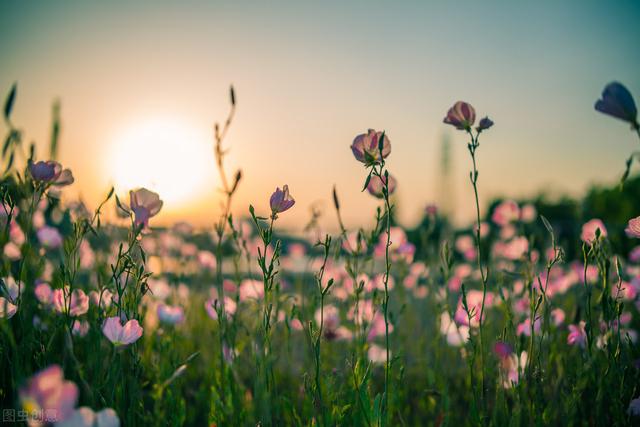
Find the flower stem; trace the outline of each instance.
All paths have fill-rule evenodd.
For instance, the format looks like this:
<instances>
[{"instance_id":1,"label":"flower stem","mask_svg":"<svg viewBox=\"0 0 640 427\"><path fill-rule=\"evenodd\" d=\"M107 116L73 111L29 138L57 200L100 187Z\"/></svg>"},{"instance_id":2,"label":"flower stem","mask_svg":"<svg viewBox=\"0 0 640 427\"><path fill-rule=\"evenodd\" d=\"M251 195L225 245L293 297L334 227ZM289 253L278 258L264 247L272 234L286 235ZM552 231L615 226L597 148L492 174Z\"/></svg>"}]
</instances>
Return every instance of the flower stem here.
<instances>
[{"instance_id":1,"label":"flower stem","mask_svg":"<svg viewBox=\"0 0 640 427\"><path fill-rule=\"evenodd\" d=\"M481 307L478 320L479 330L480 364L481 397L482 405L485 406L484 396L485 384L484 361L483 326L483 318L486 298L488 277L488 265L485 273L482 263L481 234L481 223L479 197L477 184L478 174L476 159L475 154L479 144L478 139L480 131L475 135L469 130L468 132L471 138L471 142L467 145L472 159L473 170L470 175L470 178L474 191L476 211L476 222L477 224L475 236L477 252L477 263L480 271L482 284L482 298Z\"/></svg>"}]
</instances>

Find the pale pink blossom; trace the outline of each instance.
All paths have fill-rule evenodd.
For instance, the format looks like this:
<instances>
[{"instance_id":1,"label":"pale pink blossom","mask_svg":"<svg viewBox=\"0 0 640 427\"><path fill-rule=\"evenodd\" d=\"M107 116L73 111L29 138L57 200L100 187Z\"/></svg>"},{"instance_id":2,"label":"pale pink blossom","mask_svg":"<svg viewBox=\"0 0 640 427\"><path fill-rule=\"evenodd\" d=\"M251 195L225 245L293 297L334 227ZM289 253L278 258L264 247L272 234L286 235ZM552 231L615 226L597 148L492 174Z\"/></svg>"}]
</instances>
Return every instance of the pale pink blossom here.
<instances>
[{"instance_id":1,"label":"pale pink blossom","mask_svg":"<svg viewBox=\"0 0 640 427\"><path fill-rule=\"evenodd\" d=\"M263 282L258 280L250 279L246 279L241 282L239 289L239 295L240 301L246 301L250 299L261 299L264 295L264 289Z\"/></svg>"},{"instance_id":2,"label":"pale pink blossom","mask_svg":"<svg viewBox=\"0 0 640 427\"><path fill-rule=\"evenodd\" d=\"M500 242L495 243L494 249L497 255L501 256L510 260L518 260L522 258L527 252L529 248L529 243L526 237L517 237L506 243Z\"/></svg>"},{"instance_id":3,"label":"pale pink blossom","mask_svg":"<svg viewBox=\"0 0 640 427\"><path fill-rule=\"evenodd\" d=\"M130 197L130 205L135 217L135 224L147 228L149 223L149 219L159 213L163 205L163 203L158 194L145 188L141 188L139 189L130 191L129 195Z\"/></svg>"},{"instance_id":4,"label":"pale pink blossom","mask_svg":"<svg viewBox=\"0 0 640 427\"><path fill-rule=\"evenodd\" d=\"M596 233L598 229L600 237L607 237L607 231L603 223L600 219L592 219L584 224L582 227L581 236L581 240L586 243L593 244L596 238Z\"/></svg>"},{"instance_id":5,"label":"pale pink blossom","mask_svg":"<svg viewBox=\"0 0 640 427\"><path fill-rule=\"evenodd\" d=\"M531 337L531 320L528 318L521 323L517 325L516 329L516 333L519 337L523 335L527 337ZM534 321L533 330L534 328L534 333L539 333L541 329L541 322L542 324L540 317Z\"/></svg>"},{"instance_id":6,"label":"pale pink blossom","mask_svg":"<svg viewBox=\"0 0 640 427\"><path fill-rule=\"evenodd\" d=\"M562 309L558 308L551 310L551 317L553 322L556 326L560 326L564 322L565 318L565 313Z\"/></svg>"},{"instance_id":7,"label":"pale pink blossom","mask_svg":"<svg viewBox=\"0 0 640 427\"><path fill-rule=\"evenodd\" d=\"M572 325L574 324L568 326L569 332L567 339L567 343L570 345L576 345L584 349L587 341L587 337L585 329L586 322L582 321L577 325Z\"/></svg>"},{"instance_id":8,"label":"pale pink blossom","mask_svg":"<svg viewBox=\"0 0 640 427\"><path fill-rule=\"evenodd\" d=\"M505 226L520 219L520 209L515 201L511 200L505 200L498 205L494 210L492 216L492 221L497 224L501 226Z\"/></svg>"},{"instance_id":9,"label":"pale pink blossom","mask_svg":"<svg viewBox=\"0 0 640 427\"><path fill-rule=\"evenodd\" d=\"M218 308L220 304L217 298L213 298L206 301L204 305L206 311L210 318L214 320L218 320L218 314L216 308ZM225 295L224 300L224 308L226 316L230 317L234 315L237 309L237 303L231 298Z\"/></svg>"},{"instance_id":10,"label":"pale pink blossom","mask_svg":"<svg viewBox=\"0 0 640 427\"><path fill-rule=\"evenodd\" d=\"M504 360L508 358L513 354L513 350L512 346L507 343L501 341L497 341L494 345L493 349L495 354L502 360Z\"/></svg>"},{"instance_id":11,"label":"pale pink blossom","mask_svg":"<svg viewBox=\"0 0 640 427\"><path fill-rule=\"evenodd\" d=\"M368 353L368 357L371 362L375 364L381 364L386 363L386 349L382 347L375 344L372 344L369 348ZM389 352L389 356L391 359L391 352Z\"/></svg>"},{"instance_id":12,"label":"pale pink blossom","mask_svg":"<svg viewBox=\"0 0 640 427\"><path fill-rule=\"evenodd\" d=\"M510 388L515 386L519 381L521 374L525 368L528 360L528 355L526 351L522 351L519 356L515 353L510 354L509 357L501 358L500 367L500 373L502 380L502 384L503 388Z\"/></svg>"},{"instance_id":13,"label":"pale pink blossom","mask_svg":"<svg viewBox=\"0 0 640 427\"><path fill-rule=\"evenodd\" d=\"M351 148L355 158L359 161L367 165L379 163L390 154L391 148L390 141L385 133L369 129L367 133L356 136L351 146ZM384 136L382 143L382 150L380 150L380 139Z\"/></svg>"},{"instance_id":14,"label":"pale pink blossom","mask_svg":"<svg viewBox=\"0 0 640 427\"><path fill-rule=\"evenodd\" d=\"M147 285L151 293L156 299L160 300L164 300L170 296L172 291L171 287L165 279L159 279L149 278L147 281Z\"/></svg>"},{"instance_id":15,"label":"pale pink blossom","mask_svg":"<svg viewBox=\"0 0 640 427\"><path fill-rule=\"evenodd\" d=\"M476 114L474 108L469 104L462 101L458 101L449 110L443 121L447 124L453 125L456 129L469 131L474 123L475 122Z\"/></svg>"},{"instance_id":16,"label":"pale pink blossom","mask_svg":"<svg viewBox=\"0 0 640 427\"><path fill-rule=\"evenodd\" d=\"M631 250L629 254L629 261L633 262L634 263L639 263L640 261L640 246L637 246Z\"/></svg>"},{"instance_id":17,"label":"pale pink blossom","mask_svg":"<svg viewBox=\"0 0 640 427\"><path fill-rule=\"evenodd\" d=\"M117 347L124 347L137 341L143 335L143 329L139 324L137 320L133 319L128 321L123 325L118 317L110 317L105 320L102 330L104 335Z\"/></svg>"},{"instance_id":18,"label":"pale pink blossom","mask_svg":"<svg viewBox=\"0 0 640 427\"><path fill-rule=\"evenodd\" d=\"M527 204L523 206L522 206L520 214L520 219L522 222L529 223L533 222L536 219L537 215L537 211L534 205L532 204Z\"/></svg>"},{"instance_id":19,"label":"pale pink blossom","mask_svg":"<svg viewBox=\"0 0 640 427\"><path fill-rule=\"evenodd\" d=\"M37 299L41 304L45 306L49 306L52 302L53 292L49 284L45 282L39 282L35 287L34 292Z\"/></svg>"},{"instance_id":20,"label":"pale pink blossom","mask_svg":"<svg viewBox=\"0 0 640 427\"><path fill-rule=\"evenodd\" d=\"M110 306L114 296L108 289L104 289L101 291L91 291L89 294L90 301L93 305L98 306L103 309L108 309Z\"/></svg>"},{"instance_id":21,"label":"pale pink blossom","mask_svg":"<svg viewBox=\"0 0 640 427\"><path fill-rule=\"evenodd\" d=\"M370 341L374 340L376 337L385 336L386 332L386 327L383 314L379 312L374 315L373 319L369 325L369 330L366 338ZM389 333L393 332L394 327L391 323L388 326Z\"/></svg>"},{"instance_id":22,"label":"pale pink blossom","mask_svg":"<svg viewBox=\"0 0 640 427\"><path fill-rule=\"evenodd\" d=\"M216 268L216 258L214 254L210 251L202 250L197 253L197 258L198 264L202 267L211 271L214 271Z\"/></svg>"},{"instance_id":23,"label":"pale pink blossom","mask_svg":"<svg viewBox=\"0 0 640 427\"><path fill-rule=\"evenodd\" d=\"M372 175L367 186L367 191L372 195L377 198L384 198L384 187L387 179L383 174L382 179L376 175ZM397 180L392 176L388 174L388 195L394 194L397 184Z\"/></svg>"},{"instance_id":24,"label":"pale pink blossom","mask_svg":"<svg viewBox=\"0 0 640 427\"><path fill-rule=\"evenodd\" d=\"M290 194L288 185L283 185L282 191L278 186L270 198L270 206L272 213L272 217L276 218L278 213L282 213L294 206L295 201Z\"/></svg>"},{"instance_id":25,"label":"pale pink blossom","mask_svg":"<svg viewBox=\"0 0 640 427\"><path fill-rule=\"evenodd\" d=\"M52 295L52 299L55 310L61 313L67 313L72 316L79 316L88 312L89 306L89 297L80 289L75 289L69 296L69 288L67 287L61 289L55 289Z\"/></svg>"},{"instance_id":26,"label":"pale pink blossom","mask_svg":"<svg viewBox=\"0 0 640 427\"><path fill-rule=\"evenodd\" d=\"M468 341L470 335L469 332L469 327L465 325L459 325L451 319L449 313L445 311L441 314L440 319L440 332L447 337L447 343L452 346L458 347L462 345Z\"/></svg>"},{"instance_id":27,"label":"pale pink blossom","mask_svg":"<svg viewBox=\"0 0 640 427\"><path fill-rule=\"evenodd\" d=\"M74 180L72 173L70 169L63 169L59 163L54 161L39 161L34 163L30 163L28 167L30 174L35 181L50 185L59 186L64 186L72 184Z\"/></svg>"},{"instance_id":28,"label":"pale pink blossom","mask_svg":"<svg viewBox=\"0 0 640 427\"><path fill-rule=\"evenodd\" d=\"M342 248L351 254L356 254L365 253L367 250L367 246L364 238L362 233L355 231L351 231L346 233L346 235L342 242Z\"/></svg>"},{"instance_id":29,"label":"pale pink blossom","mask_svg":"<svg viewBox=\"0 0 640 427\"><path fill-rule=\"evenodd\" d=\"M340 312L338 308L332 305L326 305L322 311L319 307L315 313L315 318L316 326L319 327L321 322L321 314L323 318L323 334L325 338L330 340L337 338L337 332L340 325Z\"/></svg>"},{"instance_id":30,"label":"pale pink blossom","mask_svg":"<svg viewBox=\"0 0 640 427\"><path fill-rule=\"evenodd\" d=\"M9 225L9 237L11 241L18 246L23 245L26 239L25 235L21 228L16 221L11 221Z\"/></svg>"},{"instance_id":31,"label":"pale pink blossom","mask_svg":"<svg viewBox=\"0 0 640 427\"><path fill-rule=\"evenodd\" d=\"M79 247L80 259L80 264L81 268L86 269L91 269L95 262L95 254L91 246L87 240L82 240Z\"/></svg>"},{"instance_id":32,"label":"pale pink blossom","mask_svg":"<svg viewBox=\"0 0 640 427\"><path fill-rule=\"evenodd\" d=\"M78 320L76 319L73 323L72 333L77 336L83 337L86 336L89 330L90 326L88 321L84 320Z\"/></svg>"},{"instance_id":33,"label":"pale pink blossom","mask_svg":"<svg viewBox=\"0 0 640 427\"><path fill-rule=\"evenodd\" d=\"M9 319L11 318L16 314L17 310L17 306L10 301L9 299L2 297L0 297L0 318L5 318Z\"/></svg>"},{"instance_id":34,"label":"pale pink blossom","mask_svg":"<svg viewBox=\"0 0 640 427\"><path fill-rule=\"evenodd\" d=\"M42 246L48 249L56 249L62 246L63 239L60 233L56 228L48 226L44 226L37 231L37 236L39 241Z\"/></svg>"},{"instance_id":35,"label":"pale pink blossom","mask_svg":"<svg viewBox=\"0 0 640 427\"><path fill-rule=\"evenodd\" d=\"M184 309L179 306L172 306L161 303L157 308L157 313L159 320L163 323L171 325L176 325L182 323L184 320Z\"/></svg>"},{"instance_id":36,"label":"pale pink blossom","mask_svg":"<svg viewBox=\"0 0 640 427\"><path fill-rule=\"evenodd\" d=\"M632 219L628 220L628 225L625 230L625 234L626 233L628 237L635 238L640 238L640 216L637 217Z\"/></svg>"},{"instance_id":37,"label":"pale pink blossom","mask_svg":"<svg viewBox=\"0 0 640 427\"><path fill-rule=\"evenodd\" d=\"M20 247L14 243L13 242L9 242L4 246L3 251L4 255L10 260L15 261L21 259L22 256Z\"/></svg>"},{"instance_id":38,"label":"pale pink blossom","mask_svg":"<svg viewBox=\"0 0 640 427\"><path fill-rule=\"evenodd\" d=\"M78 397L78 388L73 382L64 380L64 375L61 367L57 365L52 365L47 368L40 371L30 378L26 386L20 389L19 394L23 410L34 419L38 414L43 422L51 423L64 421L71 415L77 403Z\"/></svg>"}]
</instances>

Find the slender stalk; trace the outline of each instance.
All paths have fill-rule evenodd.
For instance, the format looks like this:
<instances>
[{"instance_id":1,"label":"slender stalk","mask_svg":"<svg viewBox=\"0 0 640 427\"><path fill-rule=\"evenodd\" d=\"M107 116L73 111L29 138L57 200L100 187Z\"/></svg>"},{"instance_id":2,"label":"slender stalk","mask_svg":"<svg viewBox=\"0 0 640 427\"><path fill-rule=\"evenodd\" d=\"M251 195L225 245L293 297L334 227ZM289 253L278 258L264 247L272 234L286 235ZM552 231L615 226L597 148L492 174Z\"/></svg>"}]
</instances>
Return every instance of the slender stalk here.
<instances>
[{"instance_id":1,"label":"slender stalk","mask_svg":"<svg viewBox=\"0 0 640 427\"><path fill-rule=\"evenodd\" d=\"M324 242L317 243L324 248L324 252L323 263L316 277L317 286L320 294L320 323L314 347L315 367L315 376L316 396L318 403L318 408L319 416L322 421L322 425L328 425L325 413L325 410L322 397L322 388L320 372L321 344L323 334L324 322L324 303L325 297L333 283L333 279L330 280L326 287L323 288L322 283L330 249L331 242L331 238L327 235Z\"/></svg>"},{"instance_id":2,"label":"slender stalk","mask_svg":"<svg viewBox=\"0 0 640 427\"><path fill-rule=\"evenodd\" d=\"M480 132L475 135L469 130L468 132L471 138L471 142L467 145L472 159L473 170L470 175L470 178L474 191L476 211L476 231L475 236L477 251L477 264L481 274L482 288L483 293L480 312L478 320L479 326L479 336L480 358L481 370L480 368L481 384L481 396L482 404L485 405L484 398L485 383L484 362L483 324L483 318L486 298L488 277L489 272L487 266L486 271L482 264L481 233L481 222L478 187L477 188L478 172L475 154L479 144L478 139Z\"/></svg>"},{"instance_id":3,"label":"slender stalk","mask_svg":"<svg viewBox=\"0 0 640 427\"><path fill-rule=\"evenodd\" d=\"M391 212L392 208L390 202L389 195L388 174L384 169L384 160L382 160L378 170L373 166L373 174L379 178L383 185L383 194L385 205L386 220L385 225L386 242L385 249L385 261L384 288L384 294L383 311L385 326L385 354L386 352L384 389L381 423L384 420L384 425L388 425L389 411L388 405L389 399L389 391L390 361L389 327L388 310L389 297L388 284L391 266L389 251L391 243L390 231L391 223ZM383 169L385 173L383 177Z\"/></svg>"}]
</instances>

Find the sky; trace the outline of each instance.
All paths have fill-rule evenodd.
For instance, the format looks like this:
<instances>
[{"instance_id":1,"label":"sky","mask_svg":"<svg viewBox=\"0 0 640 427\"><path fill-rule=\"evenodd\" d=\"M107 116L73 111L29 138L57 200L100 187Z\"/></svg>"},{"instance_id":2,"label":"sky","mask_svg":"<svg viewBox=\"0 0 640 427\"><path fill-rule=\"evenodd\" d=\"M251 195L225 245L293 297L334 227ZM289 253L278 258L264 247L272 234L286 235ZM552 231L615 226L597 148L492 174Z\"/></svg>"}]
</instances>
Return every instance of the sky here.
<instances>
[{"instance_id":1,"label":"sky","mask_svg":"<svg viewBox=\"0 0 640 427\"><path fill-rule=\"evenodd\" d=\"M334 230L337 225L331 202L332 186L337 187L347 228L371 224L378 201L360 191L367 173L348 148L354 137L370 128L385 131L393 145L387 168L398 179L396 202L401 223L412 227L429 203L444 204L443 194L447 194L454 218L462 223L473 218L472 189L468 181L470 162L464 134L441 123L449 107L458 99L472 103L479 116L491 116L496 125L482 136L478 154L480 198L484 205L494 197L528 197L540 194L577 196L594 183L615 183L638 140L624 123L594 112L593 105L605 85L614 79L624 83L635 96L640 98L640 4L636 1L422 1L418 2L366 1L94 2L1 0L0 11L0 91L7 93L14 82L19 82L13 120L37 146L40 159L46 157L53 100L61 101L62 129L59 162L72 169L77 181L65 191L65 198L80 197L92 208L113 184L124 198L130 188L145 186L160 193L166 205L153 223L165 225L182 220L209 227L217 218L221 196L213 152L213 123L224 120L229 110L228 87L233 83L237 96L237 112L226 139L228 172L241 168L244 174L233 208L235 216L246 215L251 202L259 213L267 213L269 196L277 186L288 184L297 205L279 219L281 226L296 233L310 219L310 205L321 207L323 227ZM442 139L450 140L451 177L446 187L441 177Z\"/></svg>"}]
</instances>

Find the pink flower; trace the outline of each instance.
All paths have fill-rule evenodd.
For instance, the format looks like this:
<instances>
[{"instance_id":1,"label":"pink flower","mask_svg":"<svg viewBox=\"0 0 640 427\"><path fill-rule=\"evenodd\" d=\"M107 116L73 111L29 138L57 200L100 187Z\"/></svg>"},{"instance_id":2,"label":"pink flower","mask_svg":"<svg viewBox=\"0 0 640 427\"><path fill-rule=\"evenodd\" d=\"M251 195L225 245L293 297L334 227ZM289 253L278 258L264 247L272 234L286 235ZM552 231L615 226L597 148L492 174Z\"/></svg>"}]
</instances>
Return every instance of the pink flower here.
<instances>
[{"instance_id":1,"label":"pink flower","mask_svg":"<svg viewBox=\"0 0 640 427\"><path fill-rule=\"evenodd\" d=\"M561 325L564 322L565 318L565 314L563 310L559 308L558 308L551 310L551 315L553 323L557 326Z\"/></svg>"},{"instance_id":2,"label":"pink flower","mask_svg":"<svg viewBox=\"0 0 640 427\"><path fill-rule=\"evenodd\" d=\"M448 344L452 346L460 346L466 342L469 338L469 326L458 326L456 322L452 321L448 313L446 311L441 314L440 319L440 330L442 334L446 336Z\"/></svg>"},{"instance_id":3,"label":"pink flower","mask_svg":"<svg viewBox=\"0 0 640 427\"><path fill-rule=\"evenodd\" d=\"M294 258L303 258L306 254L306 248L304 244L300 243L291 243L288 247L288 255Z\"/></svg>"},{"instance_id":4,"label":"pink flower","mask_svg":"<svg viewBox=\"0 0 640 427\"><path fill-rule=\"evenodd\" d=\"M500 341L499 341L495 343L494 348L494 353L501 359L506 359L513 354L513 348L507 343Z\"/></svg>"},{"instance_id":5,"label":"pink flower","mask_svg":"<svg viewBox=\"0 0 640 427\"><path fill-rule=\"evenodd\" d=\"M107 289L103 289L102 291L91 291L89 294L90 301L93 305L98 306L103 309L109 308L113 299L114 295Z\"/></svg>"},{"instance_id":6,"label":"pink flower","mask_svg":"<svg viewBox=\"0 0 640 427\"><path fill-rule=\"evenodd\" d=\"M157 308L157 314L160 321L167 324L174 325L182 323L184 320L184 311L182 307L178 306L173 306L167 305L160 303Z\"/></svg>"},{"instance_id":7,"label":"pink flower","mask_svg":"<svg viewBox=\"0 0 640 427\"><path fill-rule=\"evenodd\" d=\"M11 241L18 246L23 245L26 239L26 237L24 233L16 221L12 220L9 225L9 236Z\"/></svg>"},{"instance_id":8,"label":"pink flower","mask_svg":"<svg viewBox=\"0 0 640 427\"><path fill-rule=\"evenodd\" d=\"M72 331L74 335L82 337L86 336L88 332L90 327L89 322L85 320L81 321L76 319L73 323L73 327Z\"/></svg>"},{"instance_id":9,"label":"pink flower","mask_svg":"<svg viewBox=\"0 0 640 427\"><path fill-rule=\"evenodd\" d=\"M628 225L625 231L628 237L635 238L640 238L640 215L639 217L638 217L628 220Z\"/></svg>"},{"instance_id":10,"label":"pink flower","mask_svg":"<svg viewBox=\"0 0 640 427\"><path fill-rule=\"evenodd\" d=\"M150 218L158 214L162 207L163 203L158 194L145 188L141 188L134 191L130 191L130 206L135 216L135 225L141 225L147 229Z\"/></svg>"},{"instance_id":11,"label":"pink flower","mask_svg":"<svg viewBox=\"0 0 640 427\"><path fill-rule=\"evenodd\" d=\"M367 133L356 136L351 146L352 151L356 159L366 165L371 165L376 163L380 163L382 159L386 158L390 154L391 148L389 139L384 133L384 138L382 141L382 150L380 150L380 139L383 135L383 132L376 131L370 128Z\"/></svg>"},{"instance_id":12,"label":"pink flower","mask_svg":"<svg viewBox=\"0 0 640 427\"><path fill-rule=\"evenodd\" d=\"M16 244L12 242L9 242L4 246L3 251L4 255L9 259L13 261L19 260L22 256L20 248Z\"/></svg>"},{"instance_id":13,"label":"pink flower","mask_svg":"<svg viewBox=\"0 0 640 427\"><path fill-rule=\"evenodd\" d=\"M51 249L55 249L61 247L63 242L62 236L56 228L47 226L44 226L37 231L37 236L40 244L46 248Z\"/></svg>"},{"instance_id":14,"label":"pink flower","mask_svg":"<svg viewBox=\"0 0 640 427\"><path fill-rule=\"evenodd\" d=\"M209 270L214 271L216 267L216 259L214 254L210 251L202 250L197 253L197 259L200 266Z\"/></svg>"},{"instance_id":15,"label":"pink flower","mask_svg":"<svg viewBox=\"0 0 640 427\"><path fill-rule=\"evenodd\" d=\"M386 180L385 176L382 177L382 179L377 176L372 176L367 187L368 192L375 197L380 198L384 198L384 191L383 191ZM396 179L390 175L388 177L388 194L391 195L395 190L397 183Z\"/></svg>"},{"instance_id":16,"label":"pink flower","mask_svg":"<svg viewBox=\"0 0 640 427\"><path fill-rule=\"evenodd\" d=\"M245 301L249 299L261 299L264 295L264 289L263 282L261 281L250 279L246 279L241 282L239 289L239 295L240 301Z\"/></svg>"},{"instance_id":17,"label":"pink flower","mask_svg":"<svg viewBox=\"0 0 640 427\"><path fill-rule=\"evenodd\" d=\"M629 260L632 262L636 263L640 262L640 246L637 246L631 250L629 254Z\"/></svg>"},{"instance_id":18,"label":"pink flower","mask_svg":"<svg viewBox=\"0 0 640 427\"><path fill-rule=\"evenodd\" d=\"M123 326L118 317L110 317L105 320L102 330L104 335L117 347L124 347L137 341L143 335L143 329L135 319L127 321Z\"/></svg>"},{"instance_id":19,"label":"pink flower","mask_svg":"<svg viewBox=\"0 0 640 427\"><path fill-rule=\"evenodd\" d=\"M626 87L620 83L616 82L612 82L606 86L602 94L602 99L598 100L595 105L595 109L600 112L628 122L635 128L638 128L637 117L637 109L633 97Z\"/></svg>"},{"instance_id":20,"label":"pink flower","mask_svg":"<svg viewBox=\"0 0 640 427\"><path fill-rule=\"evenodd\" d=\"M88 312L89 306L89 297L80 289L75 289L69 296L69 288L65 287L64 289L55 289L52 295L52 299L54 307L59 313L67 313L72 316L79 316Z\"/></svg>"},{"instance_id":21,"label":"pink flower","mask_svg":"<svg viewBox=\"0 0 640 427\"><path fill-rule=\"evenodd\" d=\"M270 198L270 205L272 212L272 217L276 218L278 213L282 213L289 209L295 204L295 200L293 198L290 194L288 185L284 185L282 191L278 186Z\"/></svg>"},{"instance_id":22,"label":"pink flower","mask_svg":"<svg viewBox=\"0 0 640 427\"><path fill-rule=\"evenodd\" d=\"M515 353L510 354L508 357L501 359L500 366L500 375L502 379L502 384L503 388L510 388L519 382L521 372L526 366L528 358L527 351L522 351L519 356Z\"/></svg>"},{"instance_id":23,"label":"pink flower","mask_svg":"<svg viewBox=\"0 0 640 427\"><path fill-rule=\"evenodd\" d=\"M208 315L211 319L218 320L218 314L216 309L219 304L218 299L213 298L206 301L204 305ZM225 295L224 300L224 309L227 317L231 317L235 314L237 307L237 303L231 298Z\"/></svg>"},{"instance_id":24,"label":"pink flower","mask_svg":"<svg viewBox=\"0 0 640 427\"><path fill-rule=\"evenodd\" d=\"M569 331L570 331L567 338L567 343L570 345L577 345L582 348L584 348L587 340L587 336L585 331L585 327L586 323L582 321L577 325L568 325Z\"/></svg>"},{"instance_id":25,"label":"pink flower","mask_svg":"<svg viewBox=\"0 0 640 427\"><path fill-rule=\"evenodd\" d=\"M69 169L63 169L59 163L54 161L37 161L39 162L29 164L28 168L31 175L34 180L39 182L56 186L64 186L72 184L74 181L73 175Z\"/></svg>"},{"instance_id":26,"label":"pink flower","mask_svg":"<svg viewBox=\"0 0 640 427\"><path fill-rule=\"evenodd\" d=\"M522 258L527 252L529 248L529 243L526 237L520 236L522 237L517 237L511 240L507 243L497 242L494 249L498 255L499 255L510 260L517 260Z\"/></svg>"},{"instance_id":27,"label":"pink flower","mask_svg":"<svg viewBox=\"0 0 640 427\"><path fill-rule=\"evenodd\" d=\"M355 231L351 231L346 234L345 239L343 239L342 246L343 249L351 254L355 254L364 253L367 251L367 245L365 240L361 233Z\"/></svg>"},{"instance_id":28,"label":"pink flower","mask_svg":"<svg viewBox=\"0 0 640 427\"><path fill-rule=\"evenodd\" d=\"M599 234L602 238L607 236L607 231L603 223L600 219L593 219L585 223L582 227L581 238L583 242L591 244L596 240L596 231L599 230Z\"/></svg>"},{"instance_id":29,"label":"pink flower","mask_svg":"<svg viewBox=\"0 0 640 427\"><path fill-rule=\"evenodd\" d=\"M50 423L63 421L71 415L78 399L78 388L73 382L64 380L64 375L60 366L56 365L52 365L47 368L36 373L28 382L26 386L20 389L19 394L23 409L31 416L41 415L43 421Z\"/></svg>"},{"instance_id":30,"label":"pink flower","mask_svg":"<svg viewBox=\"0 0 640 427\"><path fill-rule=\"evenodd\" d=\"M367 335L368 341L372 341L377 337L384 336L386 327L384 320L384 316L379 312L374 315L374 316L369 326L369 331ZM389 323L389 333L393 332L393 325Z\"/></svg>"},{"instance_id":31,"label":"pink flower","mask_svg":"<svg viewBox=\"0 0 640 427\"><path fill-rule=\"evenodd\" d=\"M37 299L40 303L46 306L50 305L52 302L52 297L53 293L51 288L49 284L45 282L39 282L35 287L34 292Z\"/></svg>"},{"instance_id":32,"label":"pink flower","mask_svg":"<svg viewBox=\"0 0 640 427\"><path fill-rule=\"evenodd\" d=\"M517 325L516 329L516 333L519 337L523 335L529 337L531 336L531 321L528 317L525 321ZM537 318L534 322L533 328L535 333L539 332L541 328L541 319Z\"/></svg>"},{"instance_id":33,"label":"pink flower","mask_svg":"<svg viewBox=\"0 0 640 427\"><path fill-rule=\"evenodd\" d=\"M324 306L324 311L318 308L315 313L315 318L316 326L319 327L321 322L321 314L323 318L323 334L326 339L330 340L338 338L338 330L341 322L339 309L332 305Z\"/></svg>"},{"instance_id":34,"label":"pink flower","mask_svg":"<svg viewBox=\"0 0 640 427\"><path fill-rule=\"evenodd\" d=\"M474 123L476 117L474 108L466 102L458 101L449 110L446 117L444 119L444 123L455 126L459 130L464 130L469 131Z\"/></svg>"},{"instance_id":35,"label":"pink flower","mask_svg":"<svg viewBox=\"0 0 640 427\"><path fill-rule=\"evenodd\" d=\"M537 211L534 205L530 204L526 204L521 208L520 217L521 221L526 222L524 223L529 223L533 222L536 218L537 214Z\"/></svg>"},{"instance_id":36,"label":"pink flower","mask_svg":"<svg viewBox=\"0 0 640 427\"><path fill-rule=\"evenodd\" d=\"M520 216L520 210L517 203L512 200L505 200L498 205L494 210L492 216L492 221L497 224L503 227L507 225L512 222L519 220Z\"/></svg>"},{"instance_id":37,"label":"pink flower","mask_svg":"<svg viewBox=\"0 0 640 427\"><path fill-rule=\"evenodd\" d=\"M10 300L6 298L2 297L0 297L0 318L5 318L9 319L13 317L17 311L17 306L10 302Z\"/></svg>"},{"instance_id":38,"label":"pink flower","mask_svg":"<svg viewBox=\"0 0 640 427\"><path fill-rule=\"evenodd\" d=\"M375 344L372 344L369 349L367 354L370 361L375 364L382 363L386 363L386 349ZM391 359L391 351L390 354Z\"/></svg>"}]
</instances>

